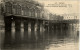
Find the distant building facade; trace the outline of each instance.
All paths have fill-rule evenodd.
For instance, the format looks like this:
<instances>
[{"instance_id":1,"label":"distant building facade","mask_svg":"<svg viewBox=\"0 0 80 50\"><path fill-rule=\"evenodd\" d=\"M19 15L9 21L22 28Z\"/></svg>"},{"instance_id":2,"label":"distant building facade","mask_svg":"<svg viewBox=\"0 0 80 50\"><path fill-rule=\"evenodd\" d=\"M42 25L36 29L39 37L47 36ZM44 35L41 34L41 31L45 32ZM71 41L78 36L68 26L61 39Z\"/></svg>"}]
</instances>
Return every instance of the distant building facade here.
<instances>
[{"instance_id":1,"label":"distant building facade","mask_svg":"<svg viewBox=\"0 0 80 50\"><path fill-rule=\"evenodd\" d=\"M58 20L59 21L63 20L63 16L58 15L54 14L49 13L51 14L49 14L49 19L54 20Z\"/></svg>"}]
</instances>

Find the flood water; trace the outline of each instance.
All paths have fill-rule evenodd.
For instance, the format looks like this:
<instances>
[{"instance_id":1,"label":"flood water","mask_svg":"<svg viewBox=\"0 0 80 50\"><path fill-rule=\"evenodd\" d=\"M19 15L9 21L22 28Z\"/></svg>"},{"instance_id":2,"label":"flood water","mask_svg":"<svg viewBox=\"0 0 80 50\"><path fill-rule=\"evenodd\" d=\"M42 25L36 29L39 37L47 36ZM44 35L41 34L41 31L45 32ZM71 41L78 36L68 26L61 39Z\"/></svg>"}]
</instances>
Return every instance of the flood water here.
<instances>
[{"instance_id":1,"label":"flood water","mask_svg":"<svg viewBox=\"0 0 80 50\"><path fill-rule=\"evenodd\" d=\"M78 38L79 40L79 35L78 31L72 30L73 29L65 30L58 30L56 29L50 32L45 31L43 34L45 35L41 36L44 38L41 40L36 40L40 42L31 42L33 43L29 42L31 43L28 42L28 43L14 44L11 46L7 46L6 48L2 47L4 39L4 32L2 29L0 35L1 39L0 37L1 42L0 40L0 46L1 50L79 50L79 43Z\"/></svg>"}]
</instances>

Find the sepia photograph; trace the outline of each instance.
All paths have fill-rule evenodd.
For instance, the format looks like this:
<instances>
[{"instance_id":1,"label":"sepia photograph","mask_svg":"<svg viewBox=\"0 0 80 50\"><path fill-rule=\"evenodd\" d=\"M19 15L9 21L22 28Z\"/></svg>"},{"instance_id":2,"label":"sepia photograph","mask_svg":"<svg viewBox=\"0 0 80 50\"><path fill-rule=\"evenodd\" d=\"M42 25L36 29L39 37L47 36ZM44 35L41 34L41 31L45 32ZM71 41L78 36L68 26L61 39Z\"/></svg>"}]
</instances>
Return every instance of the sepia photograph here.
<instances>
[{"instance_id":1,"label":"sepia photograph","mask_svg":"<svg viewBox=\"0 0 80 50\"><path fill-rule=\"evenodd\" d=\"M79 13L80 7L79 0L0 0L0 50L79 50L79 30L80 26L79 22L80 18Z\"/></svg>"}]
</instances>

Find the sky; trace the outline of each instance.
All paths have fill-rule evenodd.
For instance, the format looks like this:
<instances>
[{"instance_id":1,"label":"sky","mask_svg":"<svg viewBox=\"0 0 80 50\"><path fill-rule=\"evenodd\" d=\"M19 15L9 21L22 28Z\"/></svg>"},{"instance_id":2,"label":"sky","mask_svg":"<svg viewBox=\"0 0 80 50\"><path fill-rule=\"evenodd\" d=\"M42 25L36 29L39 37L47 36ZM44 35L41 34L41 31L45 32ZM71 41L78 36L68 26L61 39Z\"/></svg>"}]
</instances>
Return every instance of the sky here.
<instances>
[{"instance_id":1,"label":"sky","mask_svg":"<svg viewBox=\"0 0 80 50\"><path fill-rule=\"evenodd\" d=\"M37 1L44 4L44 7L52 13L55 14L60 14L58 15L65 14L71 14L75 15L73 14L77 15L77 14L79 10L78 11L79 7L79 2L76 0L77 1L72 1L68 0L70 1L66 0L68 1L61 0L63 1L58 0L60 1L56 0L35 0ZM60 2L61 4L61 2L67 5L67 7L54 7L53 4L58 3L58 6ZM69 7L69 3L71 6L72 7ZM51 7L51 5L52 5L52 6Z\"/></svg>"}]
</instances>

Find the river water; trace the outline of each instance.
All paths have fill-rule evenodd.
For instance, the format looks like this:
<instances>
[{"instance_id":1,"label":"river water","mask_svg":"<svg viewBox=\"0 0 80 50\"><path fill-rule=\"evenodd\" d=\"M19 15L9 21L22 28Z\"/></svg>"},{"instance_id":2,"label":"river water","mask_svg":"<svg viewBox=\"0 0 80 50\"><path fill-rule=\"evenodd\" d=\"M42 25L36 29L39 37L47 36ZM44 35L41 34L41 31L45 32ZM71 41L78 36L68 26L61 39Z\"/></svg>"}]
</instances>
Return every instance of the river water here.
<instances>
[{"instance_id":1,"label":"river water","mask_svg":"<svg viewBox=\"0 0 80 50\"><path fill-rule=\"evenodd\" d=\"M3 48L2 45L4 38L4 31L1 31L0 36L1 37L0 40L0 49L2 47L2 49L0 50L79 50L79 35L78 31L72 30L73 29L66 30L62 30L62 31L55 29L54 31L50 32L45 32L47 31L44 32L45 36L44 36L43 40L39 41L41 42L29 43L25 43L17 44L13 44L13 46L8 46L5 48Z\"/></svg>"}]
</instances>

